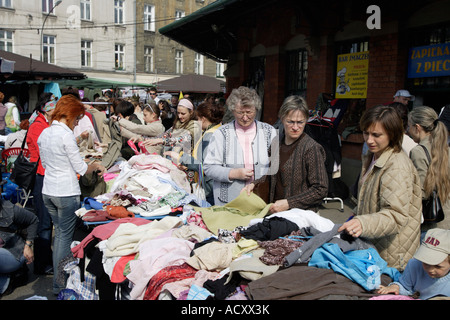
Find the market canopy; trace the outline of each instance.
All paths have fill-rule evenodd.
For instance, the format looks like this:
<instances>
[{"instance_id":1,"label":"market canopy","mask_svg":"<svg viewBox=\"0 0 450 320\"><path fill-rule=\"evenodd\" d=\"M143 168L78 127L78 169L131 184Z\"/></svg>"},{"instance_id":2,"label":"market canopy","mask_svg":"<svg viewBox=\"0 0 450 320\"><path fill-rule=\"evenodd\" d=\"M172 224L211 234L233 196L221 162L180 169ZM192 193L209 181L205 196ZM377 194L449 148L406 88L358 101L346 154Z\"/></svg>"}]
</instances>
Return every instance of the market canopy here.
<instances>
[{"instance_id":1,"label":"market canopy","mask_svg":"<svg viewBox=\"0 0 450 320\"><path fill-rule=\"evenodd\" d=\"M96 78L86 78L84 79L75 80L69 79L63 79L55 81L59 83L61 87L68 87L70 86L80 88L84 88L95 89L100 88L104 89L123 88L147 88L155 85L151 83L146 84L142 83L133 83L125 81L109 80L102 79Z\"/></svg>"},{"instance_id":2,"label":"market canopy","mask_svg":"<svg viewBox=\"0 0 450 320\"><path fill-rule=\"evenodd\" d=\"M86 76L82 73L76 71L33 59L32 58L5 51L0 50L1 70L0 77L0 81L13 81L36 80L46 80L69 79L84 79Z\"/></svg>"},{"instance_id":3,"label":"market canopy","mask_svg":"<svg viewBox=\"0 0 450 320\"><path fill-rule=\"evenodd\" d=\"M223 91L225 85L225 81L209 76L193 74L184 75L159 82L157 85L158 90L168 92L170 93L177 92L204 93L217 93Z\"/></svg>"}]
</instances>

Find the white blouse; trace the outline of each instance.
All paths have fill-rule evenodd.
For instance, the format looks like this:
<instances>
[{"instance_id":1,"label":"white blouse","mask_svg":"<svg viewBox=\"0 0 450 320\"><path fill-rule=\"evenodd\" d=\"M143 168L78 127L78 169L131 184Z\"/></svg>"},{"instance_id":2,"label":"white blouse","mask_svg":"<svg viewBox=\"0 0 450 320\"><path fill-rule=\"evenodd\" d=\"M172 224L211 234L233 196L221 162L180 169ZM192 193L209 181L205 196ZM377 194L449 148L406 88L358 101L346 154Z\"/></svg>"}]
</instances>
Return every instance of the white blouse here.
<instances>
[{"instance_id":1,"label":"white blouse","mask_svg":"<svg viewBox=\"0 0 450 320\"><path fill-rule=\"evenodd\" d=\"M87 170L88 166L83 160L78 148L75 137L72 130L64 123L57 121L53 121L50 127L44 129L38 139L38 143L42 165L45 169L45 173L42 193L49 196L55 196L59 197L68 196L81 195L77 174L84 175Z\"/></svg>"}]
</instances>

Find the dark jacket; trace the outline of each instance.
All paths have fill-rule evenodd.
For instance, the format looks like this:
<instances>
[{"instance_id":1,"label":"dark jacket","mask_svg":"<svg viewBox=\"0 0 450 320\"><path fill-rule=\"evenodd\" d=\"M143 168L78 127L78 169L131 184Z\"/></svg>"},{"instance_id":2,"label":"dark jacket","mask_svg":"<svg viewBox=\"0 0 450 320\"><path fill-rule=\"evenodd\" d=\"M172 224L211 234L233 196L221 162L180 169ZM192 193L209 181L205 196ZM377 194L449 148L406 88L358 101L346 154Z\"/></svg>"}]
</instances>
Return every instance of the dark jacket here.
<instances>
[{"instance_id":1,"label":"dark jacket","mask_svg":"<svg viewBox=\"0 0 450 320\"><path fill-rule=\"evenodd\" d=\"M38 221L39 221L36 215L30 211L13 204L9 201L2 200L2 206L0 212L0 238L3 240L4 244L3 248L8 250L19 260L23 254L24 245L26 240L31 241L37 237Z\"/></svg>"},{"instance_id":2,"label":"dark jacket","mask_svg":"<svg viewBox=\"0 0 450 320\"><path fill-rule=\"evenodd\" d=\"M269 203L274 202L275 191L277 183L283 183L284 193L284 198L288 200L289 208L296 208L317 211L319 206L328 193L328 178L325 166L325 160L326 156L322 147L305 133L299 138L300 140L292 154L282 167L280 163L281 177L282 181L278 181L277 174L270 176ZM264 181L264 177L255 182L255 185Z\"/></svg>"}]
</instances>

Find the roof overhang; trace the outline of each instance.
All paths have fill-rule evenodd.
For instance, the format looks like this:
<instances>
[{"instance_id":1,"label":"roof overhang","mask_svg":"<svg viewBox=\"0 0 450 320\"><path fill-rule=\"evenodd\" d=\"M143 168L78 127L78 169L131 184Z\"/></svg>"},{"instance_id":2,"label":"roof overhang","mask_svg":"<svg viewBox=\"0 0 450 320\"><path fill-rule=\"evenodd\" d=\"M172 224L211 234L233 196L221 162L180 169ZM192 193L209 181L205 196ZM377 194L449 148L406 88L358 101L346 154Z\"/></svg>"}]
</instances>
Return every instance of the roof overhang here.
<instances>
[{"instance_id":1,"label":"roof overhang","mask_svg":"<svg viewBox=\"0 0 450 320\"><path fill-rule=\"evenodd\" d=\"M225 62L228 60L230 53L235 52L237 43L236 36L237 27L241 25L242 21L248 20L254 12L258 10L262 7L277 2L274 0L265 1L247 0L218 0L205 7L166 26L159 29L160 33L176 41L182 45L191 49L218 62Z\"/></svg>"},{"instance_id":2,"label":"roof overhang","mask_svg":"<svg viewBox=\"0 0 450 320\"><path fill-rule=\"evenodd\" d=\"M86 77L85 74L66 68L61 67L51 64L32 59L32 56L28 57L5 51L0 50L0 59L13 62L13 72L0 73L0 80L9 82L29 80L45 80L68 79L82 79Z\"/></svg>"}]
</instances>

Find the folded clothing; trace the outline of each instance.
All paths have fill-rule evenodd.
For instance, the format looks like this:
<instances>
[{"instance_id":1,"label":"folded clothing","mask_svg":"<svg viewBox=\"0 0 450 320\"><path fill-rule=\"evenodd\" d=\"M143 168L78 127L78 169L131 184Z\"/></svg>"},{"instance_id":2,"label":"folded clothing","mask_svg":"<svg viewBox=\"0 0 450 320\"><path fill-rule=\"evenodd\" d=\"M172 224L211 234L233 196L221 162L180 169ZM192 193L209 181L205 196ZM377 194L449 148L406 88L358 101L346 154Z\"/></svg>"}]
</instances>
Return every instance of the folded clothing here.
<instances>
[{"instance_id":1,"label":"folded clothing","mask_svg":"<svg viewBox=\"0 0 450 320\"><path fill-rule=\"evenodd\" d=\"M136 216L132 212L128 211L125 207L121 206L115 206L109 205L107 206L106 207L106 212L111 216L115 218L125 218L132 217Z\"/></svg>"},{"instance_id":2,"label":"folded clothing","mask_svg":"<svg viewBox=\"0 0 450 320\"><path fill-rule=\"evenodd\" d=\"M115 217L110 215L107 211L103 210L89 210L89 211L85 213L82 217L82 220L88 222L97 222L111 220L118 219Z\"/></svg>"}]
</instances>

